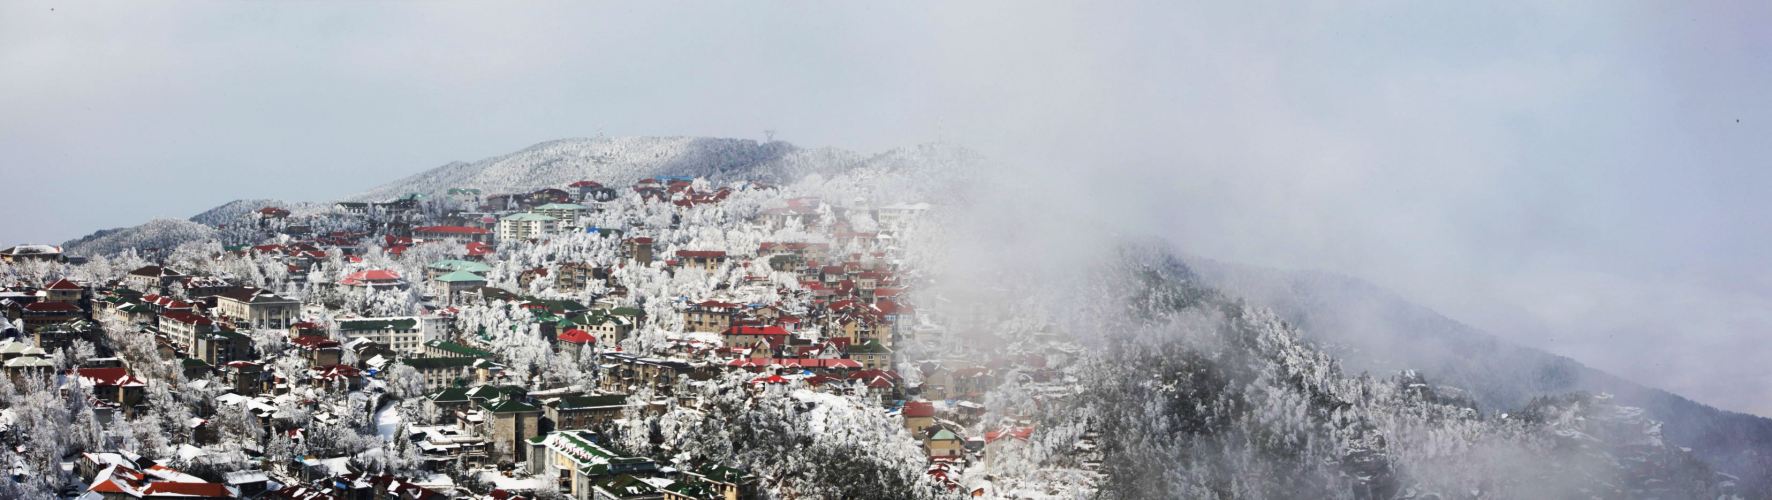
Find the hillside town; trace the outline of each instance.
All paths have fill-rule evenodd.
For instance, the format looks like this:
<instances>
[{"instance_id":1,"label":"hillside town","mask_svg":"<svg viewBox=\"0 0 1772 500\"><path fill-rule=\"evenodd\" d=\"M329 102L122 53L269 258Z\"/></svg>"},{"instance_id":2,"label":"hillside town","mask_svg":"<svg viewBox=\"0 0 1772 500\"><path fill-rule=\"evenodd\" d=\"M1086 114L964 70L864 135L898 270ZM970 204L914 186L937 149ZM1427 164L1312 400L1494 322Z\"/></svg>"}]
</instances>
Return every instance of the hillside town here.
<instances>
[{"instance_id":1,"label":"hillside town","mask_svg":"<svg viewBox=\"0 0 1772 500\"><path fill-rule=\"evenodd\" d=\"M1023 387L1044 387L1017 405L1063 396L1058 352L990 356L943 339L948 321L919 307L928 275L907 261L901 244L930 210L929 203L852 204L751 181L715 185L707 178L659 176L620 186L589 179L525 192L495 193L468 186L388 200L256 207L216 226L222 240L134 250L115 256L73 256L52 245L21 245L1 250L0 356L10 383L0 385L0 432L12 470L49 472L13 480L19 492L85 498L427 499L431 498L720 499L854 497L828 487L835 468L883 483L844 479L851 487L893 495L917 489L931 496L995 496L989 475L976 472L994 456L1044 432L1012 408L987 408L987 395L1012 372ZM1086 453L1091 435L1073 429L1068 438ZM806 452L876 456L810 460Z\"/></svg>"}]
</instances>

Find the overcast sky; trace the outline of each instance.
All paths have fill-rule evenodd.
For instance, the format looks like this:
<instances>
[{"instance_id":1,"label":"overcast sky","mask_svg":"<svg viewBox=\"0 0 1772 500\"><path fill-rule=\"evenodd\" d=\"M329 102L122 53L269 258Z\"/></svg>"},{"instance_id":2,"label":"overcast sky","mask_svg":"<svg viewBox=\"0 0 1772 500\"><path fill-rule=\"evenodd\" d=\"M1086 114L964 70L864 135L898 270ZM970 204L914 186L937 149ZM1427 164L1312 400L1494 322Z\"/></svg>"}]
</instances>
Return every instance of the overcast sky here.
<instances>
[{"instance_id":1,"label":"overcast sky","mask_svg":"<svg viewBox=\"0 0 1772 500\"><path fill-rule=\"evenodd\" d=\"M871 2L543 4L194 3L159 9L135 3L7 2L0 6L0 195L9 211L0 221L0 243L53 242L154 217L184 217L235 198L328 200L450 161L482 159L549 139L601 135L701 135L761 138L766 128L797 144L871 151L938 140L967 144L1035 175L1090 175L1124 191L1076 200L1205 255L1256 264L1335 271L1366 278L1478 327L1725 408L1772 414L1772 231L1767 228L1772 180L1772 3L1603 2L1510 7L1489 2L1336 2L1333 7L1234 1L1235 9L1178 5L1174 2L966 5Z\"/></svg>"}]
</instances>

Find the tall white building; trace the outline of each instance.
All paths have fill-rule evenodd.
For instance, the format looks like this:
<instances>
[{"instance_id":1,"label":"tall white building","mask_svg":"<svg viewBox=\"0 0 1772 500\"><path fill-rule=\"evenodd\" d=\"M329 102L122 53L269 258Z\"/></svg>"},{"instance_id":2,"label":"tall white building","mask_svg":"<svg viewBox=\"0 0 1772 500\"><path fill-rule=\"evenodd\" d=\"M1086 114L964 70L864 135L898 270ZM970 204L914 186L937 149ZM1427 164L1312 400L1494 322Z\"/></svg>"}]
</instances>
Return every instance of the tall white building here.
<instances>
[{"instance_id":1,"label":"tall white building","mask_svg":"<svg viewBox=\"0 0 1772 500\"><path fill-rule=\"evenodd\" d=\"M583 229L582 219L588 208L582 205L565 203L553 203L539 206L532 209L533 213L554 217L560 230L575 229Z\"/></svg>"},{"instance_id":2,"label":"tall white building","mask_svg":"<svg viewBox=\"0 0 1772 500\"><path fill-rule=\"evenodd\" d=\"M556 233L559 229L559 220L553 217L536 213L526 212L507 216L501 219L498 224L498 232L500 240L526 240Z\"/></svg>"}]
</instances>

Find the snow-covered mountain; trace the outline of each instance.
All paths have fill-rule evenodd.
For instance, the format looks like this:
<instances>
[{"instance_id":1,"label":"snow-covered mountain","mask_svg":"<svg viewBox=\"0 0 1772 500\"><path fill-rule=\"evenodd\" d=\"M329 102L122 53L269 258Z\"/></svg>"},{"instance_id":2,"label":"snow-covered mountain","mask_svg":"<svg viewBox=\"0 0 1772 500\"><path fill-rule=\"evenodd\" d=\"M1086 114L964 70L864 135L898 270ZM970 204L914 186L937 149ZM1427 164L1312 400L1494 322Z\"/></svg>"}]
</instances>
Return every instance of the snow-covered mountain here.
<instances>
[{"instance_id":1,"label":"snow-covered mountain","mask_svg":"<svg viewBox=\"0 0 1772 500\"><path fill-rule=\"evenodd\" d=\"M1312 271L1283 271L1189 257L1188 265L1204 283L1271 309L1300 330L1303 336L1339 359L1348 370L1389 373L1410 368L1441 384L1460 388L1483 407L1495 409L1517 408L1545 395L1579 392L1612 394L1617 404L1642 408L1646 417L1662 422L1661 432L1670 443L1692 449L1693 454L1718 470L1739 476L1748 491L1772 491L1772 459L1764 451L1772 448L1772 419L1717 409L1659 389L1647 387L1548 352L1512 344L1400 297L1368 282L1341 275Z\"/></svg>"},{"instance_id":2,"label":"snow-covered mountain","mask_svg":"<svg viewBox=\"0 0 1772 500\"><path fill-rule=\"evenodd\" d=\"M832 148L802 148L783 142L759 143L751 140L691 137L566 138L542 143L508 154L470 162L454 162L373 188L349 198L358 201L385 201L415 193L427 196L443 194L451 188L466 187L481 189L485 194L518 192L547 187L560 187L579 180L592 180L619 187L653 176L700 176L716 183L744 180L781 184L812 176L849 181L864 195L887 197L905 190L922 190L947 184L934 181L939 177L965 171L954 166L975 163L979 157L966 148L949 144L929 144L900 148L872 155Z\"/></svg>"},{"instance_id":3,"label":"snow-covered mountain","mask_svg":"<svg viewBox=\"0 0 1772 500\"><path fill-rule=\"evenodd\" d=\"M437 195L458 187L478 188L489 194L562 186L578 180L594 180L619 187L646 177L661 175L701 176L720 182L736 176L766 182L782 182L813 173L837 173L861 163L863 155L836 149L803 149L784 142L759 143L751 140L686 137L567 138L541 143L516 152L472 162L454 162L376 187L350 198L362 201L382 201L410 194Z\"/></svg>"},{"instance_id":4,"label":"snow-covered mountain","mask_svg":"<svg viewBox=\"0 0 1772 500\"><path fill-rule=\"evenodd\" d=\"M218 233L213 227L200 223L187 220L167 219L156 219L137 226L101 230L80 238L63 243L64 251L70 255L87 256L113 255L128 250L138 250L169 249L185 243L215 239Z\"/></svg>"}]
</instances>

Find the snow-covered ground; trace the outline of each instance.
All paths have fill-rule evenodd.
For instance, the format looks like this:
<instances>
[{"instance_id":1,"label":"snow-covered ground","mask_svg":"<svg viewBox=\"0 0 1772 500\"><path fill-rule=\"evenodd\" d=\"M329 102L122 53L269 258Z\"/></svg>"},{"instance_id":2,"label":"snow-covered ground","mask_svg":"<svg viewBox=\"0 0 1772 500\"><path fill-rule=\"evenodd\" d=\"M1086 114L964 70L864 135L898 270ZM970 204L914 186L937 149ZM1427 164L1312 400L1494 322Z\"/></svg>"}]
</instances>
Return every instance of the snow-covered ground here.
<instances>
[{"instance_id":1,"label":"snow-covered ground","mask_svg":"<svg viewBox=\"0 0 1772 500\"><path fill-rule=\"evenodd\" d=\"M398 403L390 403L385 405L375 413L375 420L378 434L383 440L392 441L402 424L401 417L398 411Z\"/></svg>"},{"instance_id":2,"label":"snow-covered ground","mask_svg":"<svg viewBox=\"0 0 1772 500\"><path fill-rule=\"evenodd\" d=\"M494 488L517 492L534 491L541 489L545 484L544 479L526 476L514 477L507 477L503 473L493 470L480 470L476 472L481 481L493 485Z\"/></svg>"}]
</instances>

